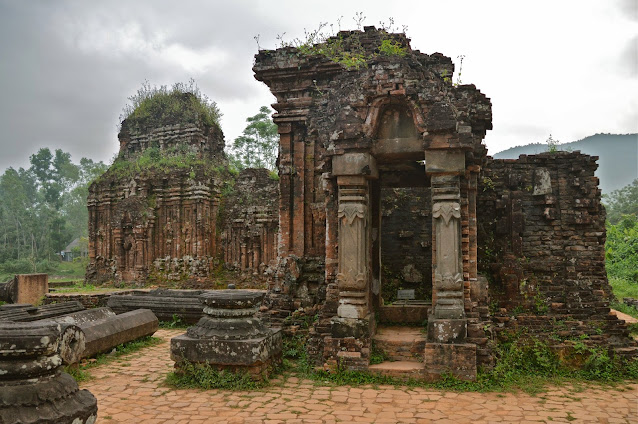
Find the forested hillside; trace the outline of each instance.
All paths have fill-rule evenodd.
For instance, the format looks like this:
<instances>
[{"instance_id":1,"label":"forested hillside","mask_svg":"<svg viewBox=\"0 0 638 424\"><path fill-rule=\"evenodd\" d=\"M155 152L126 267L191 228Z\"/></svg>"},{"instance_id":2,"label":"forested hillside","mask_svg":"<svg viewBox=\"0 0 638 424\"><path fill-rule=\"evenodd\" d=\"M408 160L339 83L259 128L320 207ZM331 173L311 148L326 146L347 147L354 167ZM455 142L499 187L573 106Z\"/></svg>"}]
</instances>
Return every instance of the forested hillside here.
<instances>
[{"instance_id":1,"label":"forested hillside","mask_svg":"<svg viewBox=\"0 0 638 424\"><path fill-rule=\"evenodd\" d=\"M0 177L0 276L18 272L44 272L53 270L59 261L58 255L74 238L86 238L88 217L86 202L89 182L106 170L107 166L101 162L94 162L90 159L83 158L77 163L72 163L70 154L58 149L53 152L48 148L42 148L35 154L30 156L30 168L8 168Z\"/></svg>"},{"instance_id":2,"label":"forested hillside","mask_svg":"<svg viewBox=\"0 0 638 424\"><path fill-rule=\"evenodd\" d=\"M599 156L599 168L596 173L600 180L600 186L604 194L608 194L629 184L638 177L638 134L627 134L623 135L613 134L597 134L574 142L559 144L555 148L565 151L574 151L578 150L586 154ZM543 142L514 147L491 155L497 159L516 159L522 154L530 155L542 152L548 151L548 145Z\"/></svg>"}]
</instances>

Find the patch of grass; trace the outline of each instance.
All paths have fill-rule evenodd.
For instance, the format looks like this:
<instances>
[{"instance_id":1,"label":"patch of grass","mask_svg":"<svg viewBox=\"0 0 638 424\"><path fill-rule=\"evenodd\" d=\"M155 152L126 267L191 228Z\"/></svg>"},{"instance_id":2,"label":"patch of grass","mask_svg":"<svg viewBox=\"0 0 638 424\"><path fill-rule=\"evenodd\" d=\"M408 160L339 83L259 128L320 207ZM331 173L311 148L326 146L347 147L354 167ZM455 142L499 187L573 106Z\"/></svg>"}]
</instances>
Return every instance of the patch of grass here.
<instances>
[{"instance_id":1,"label":"patch of grass","mask_svg":"<svg viewBox=\"0 0 638 424\"><path fill-rule=\"evenodd\" d=\"M64 368L64 371L71 375L77 382L84 382L92 380L93 378L90 373L86 371L86 367L79 366L78 364L74 364L68 365Z\"/></svg>"},{"instance_id":2,"label":"patch of grass","mask_svg":"<svg viewBox=\"0 0 638 424\"><path fill-rule=\"evenodd\" d=\"M638 310L634 307L621 302L611 302L610 306L611 308L623 313L627 314L635 318L638 318Z\"/></svg>"},{"instance_id":3,"label":"patch of grass","mask_svg":"<svg viewBox=\"0 0 638 424\"><path fill-rule=\"evenodd\" d=\"M609 282L612 288L614 294L622 303L622 298L629 297L638 299L638 284L627 279L620 277L613 276L609 276Z\"/></svg>"},{"instance_id":4,"label":"patch of grass","mask_svg":"<svg viewBox=\"0 0 638 424\"><path fill-rule=\"evenodd\" d=\"M175 371L168 374L165 380L166 385L176 388L196 388L208 390L213 389L236 390L254 390L266 386L269 380L259 381L254 381L248 373L236 373L215 369L209 365L205 364L195 364L185 361L181 366L180 371Z\"/></svg>"},{"instance_id":5,"label":"patch of grass","mask_svg":"<svg viewBox=\"0 0 638 424\"><path fill-rule=\"evenodd\" d=\"M104 365L117 360L124 355L134 353L142 349L160 344L164 342L164 340L158 337L148 336L130 342L118 345L111 353L100 354L93 360L84 360L79 364L75 364L65 367L65 371L75 378L79 382L87 381L92 378L88 371L89 369L97 366Z\"/></svg>"},{"instance_id":6,"label":"patch of grass","mask_svg":"<svg viewBox=\"0 0 638 424\"><path fill-rule=\"evenodd\" d=\"M378 348L373 341L372 343L372 347L370 355L370 363L371 365L378 364L389 360L390 359L388 355L383 350Z\"/></svg>"},{"instance_id":7,"label":"patch of grass","mask_svg":"<svg viewBox=\"0 0 638 424\"><path fill-rule=\"evenodd\" d=\"M173 314L172 319L171 321L161 321L159 322L159 326L160 328L169 329L185 329L189 327L189 324L185 322L181 319L181 317L176 314Z\"/></svg>"}]
</instances>

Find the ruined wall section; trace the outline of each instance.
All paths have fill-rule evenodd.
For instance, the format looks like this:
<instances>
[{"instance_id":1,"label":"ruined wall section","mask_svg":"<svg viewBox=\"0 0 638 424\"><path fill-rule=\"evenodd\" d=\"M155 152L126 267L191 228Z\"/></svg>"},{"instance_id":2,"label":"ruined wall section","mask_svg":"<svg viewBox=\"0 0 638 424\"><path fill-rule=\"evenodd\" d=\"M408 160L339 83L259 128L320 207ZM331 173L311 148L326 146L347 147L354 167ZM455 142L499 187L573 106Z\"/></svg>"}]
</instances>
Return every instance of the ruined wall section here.
<instances>
[{"instance_id":1,"label":"ruined wall section","mask_svg":"<svg viewBox=\"0 0 638 424\"><path fill-rule=\"evenodd\" d=\"M609 313L609 301L612 294L605 272L605 211L600 201L601 193L598 187L598 178L594 176L597 158L574 152L556 152L529 156L523 155L517 160L489 160L482 172L478 187L479 271L494 277L490 284L490 293L497 332L509 329L523 329L534 333L548 335L560 332L562 338L587 336L586 343L597 344L607 343L621 348L629 343L625 325Z\"/></svg>"},{"instance_id":2,"label":"ruined wall section","mask_svg":"<svg viewBox=\"0 0 638 424\"><path fill-rule=\"evenodd\" d=\"M148 278L164 281L202 280L209 278L218 262L218 252L216 228L220 196L224 183L231 177L225 168L226 160L223 154L224 140L218 125L188 122L148 127L137 127L138 122L125 120L122 124L119 155L109 170L90 186L87 202L89 213L89 264L86 277L91 282L115 281L144 282Z\"/></svg>"},{"instance_id":3,"label":"ruined wall section","mask_svg":"<svg viewBox=\"0 0 638 424\"><path fill-rule=\"evenodd\" d=\"M276 264L277 254L279 181L266 169L245 169L237 176L233 186L223 198L221 217L222 218L221 239L224 261L228 268L239 271L251 278L264 279Z\"/></svg>"},{"instance_id":4,"label":"ruined wall section","mask_svg":"<svg viewBox=\"0 0 638 424\"><path fill-rule=\"evenodd\" d=\"M222 158L223 154L223 135L219 126L206 126L199 124L180 123L172 125L164 125L144 131L129 128L125 122L118 136L120 143L120 158L130 159L149 148L155 147L164 152L168 151L184 153L193 153L201 156Z\"/></svg>"}]
</instances>

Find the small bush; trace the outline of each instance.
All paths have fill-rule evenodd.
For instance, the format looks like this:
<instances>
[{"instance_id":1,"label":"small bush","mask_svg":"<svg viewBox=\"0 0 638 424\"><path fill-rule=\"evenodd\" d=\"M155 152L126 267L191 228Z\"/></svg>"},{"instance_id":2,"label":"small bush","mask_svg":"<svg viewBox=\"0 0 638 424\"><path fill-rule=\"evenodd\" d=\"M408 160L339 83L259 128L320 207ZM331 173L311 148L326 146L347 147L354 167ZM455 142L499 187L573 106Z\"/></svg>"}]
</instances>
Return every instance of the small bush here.
<instances>
[{"instance_id":1,"label":"small bush","mask_svg":"<svg viewBox=\"0 0 638 424\"><path fill-rule=\"evenodd\" d=\"M235 373L227 371L219 371L206 364L194 364L186 361L182 363L179 371L171 372L166 378L166 384L176 388L198 388L208 390L213 389L236 390L253 390L264 386L266 382L254 381L248 373Z\"/></svg>"},{"instance_id":2,"label":"small bush","mask_svg":"<svg viewBox=\"0 0 638 424\"><path fill-rule=\"evenodd\" d=\"M201 122L208 126L218 126L221 114L215 102L210 99L200 91L193 79L186 84L177 82L170 89L166 86L152 86L146 80L134 96L129 97L130 104L125 106L120 117L120 126L126 121L126 125L133 128L142 129L154 126L182 123L197 123Z\"/></svg>"}]
</instances>

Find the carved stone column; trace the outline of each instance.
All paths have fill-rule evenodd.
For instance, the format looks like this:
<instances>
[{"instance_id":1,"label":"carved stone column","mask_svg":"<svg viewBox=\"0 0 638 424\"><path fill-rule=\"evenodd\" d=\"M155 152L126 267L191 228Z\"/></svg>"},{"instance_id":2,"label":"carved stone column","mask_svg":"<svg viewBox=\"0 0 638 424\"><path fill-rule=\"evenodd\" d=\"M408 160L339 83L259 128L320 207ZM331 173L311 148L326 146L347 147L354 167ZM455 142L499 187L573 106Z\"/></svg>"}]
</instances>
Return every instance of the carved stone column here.
<instances>
[{"instance_id":1,"label":"carved stone column","mask_svg":"<svg viewBox=\"0 0 638 424\"><path fill-rule=\"evenodd\" d=\"M436 294L436 299L434 307L434 318L450 318L455 319L464 318L463 291L463 273L461 257L461 214L459 184L459 176L435 176L431 177L432 185L433 221L436 253L434 268L434 290Z\"/></svg>"},{"instance_id":2,"label":"carved stone column","mask_svg":"<svg viewBox=\"0 0 638 424\"><path fill-rule=\"evenodd\" d=\"M459 342L466 338L467 328L463 299L464 294L461 233L460 175L465 169L464 151L438 150L436 151L426 151L426 171L431 177L431 185L433 216L433 271L434 275L433 292L433 313L429 321L428 337L432 341L441 343Z\"/></svg>"},{"instance_id":3,"label":"carved stone column","mask_svg":"<svg viewBox=\"0 0 638 424\"><path fill-rule=\"evenodd\" d=\"M339 271L337 275L337 281L340 294L340 304L338 308L338 316L346 318L364 318L368 313L368 300L367 285L369 273L368 266L368 240L367 236L368 216L367 182L363 176L338 176L339 196L338 216L339 220Z\"/></svg>"},{"instance_id":4,"label":"carved stone column","mask_svg":"<svg viewBox=\"0 0 638 424\"><path fill-rule=\"evenodd\" d=\"M340 318L347 318L364 319L369 313L370 245L369 225L368 178L376 178L378 174L374 158L366 153L351 153L333 157L333 175L337 175L338 193L338 258L339 262L338 267L337 281L339 290L339 305L337 313Z\"/></svg>"}]
</instances>

